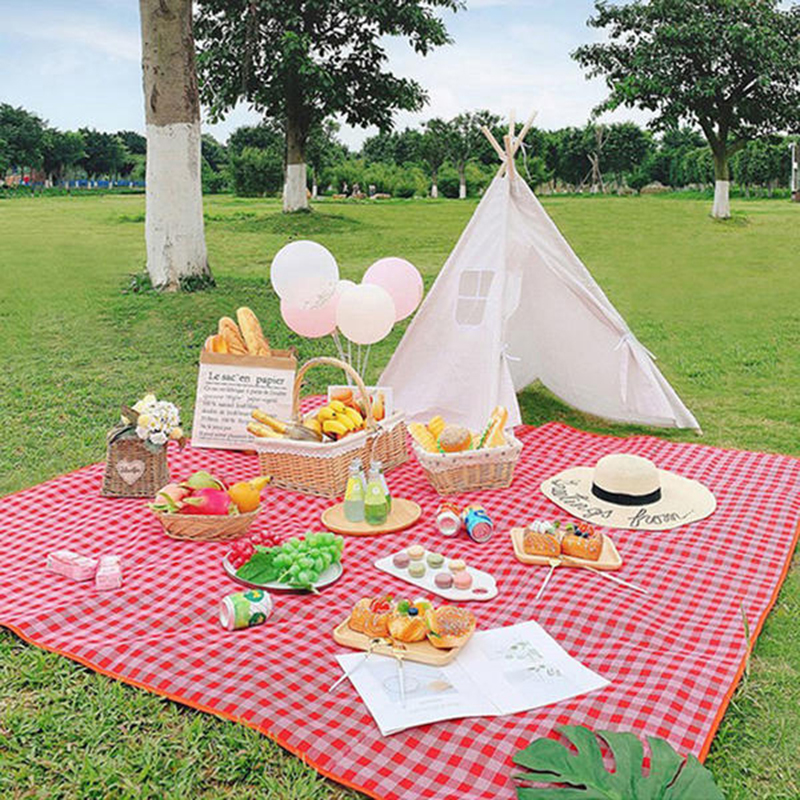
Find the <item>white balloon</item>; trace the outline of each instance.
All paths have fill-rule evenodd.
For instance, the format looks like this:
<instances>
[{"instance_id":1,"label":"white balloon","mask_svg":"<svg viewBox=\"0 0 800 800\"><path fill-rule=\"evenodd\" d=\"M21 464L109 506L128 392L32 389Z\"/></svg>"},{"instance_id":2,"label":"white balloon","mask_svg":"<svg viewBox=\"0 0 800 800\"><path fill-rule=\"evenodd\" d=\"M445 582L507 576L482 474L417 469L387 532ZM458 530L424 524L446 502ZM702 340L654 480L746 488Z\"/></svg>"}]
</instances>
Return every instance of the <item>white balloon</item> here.
<instances>
[{"instance_id":1,"label":"white balloon","mask_svg":"<svg viewBox=\"0 0 800 800\"><path fill-rule=\"evenodd\" d=\"M341 295L347 288L354 287L357 285L354 281L347 279L339 279L337 287L337 293Z\"/></svg>"},{"instance_id":2,"label":"white balloon","mask_svg":"<svg viewBox=\"0 0 800 800\"><path fill-rule=\"evenodd\" d=\"M369 284L360 284L345 289L340 296L336 316L337 326L344 336L357 344L366 345L375 343L385 338L392 329L396 316L395 305L389 293L380 286Z\"/></svg>"},{"instance_id":3,"label":"white balloon","mask_svg":"<svg viewBox=\"0 0 800 800\"><path fill-rule=\"evenodd\" d=\"M275 256L271 264L270 275L271 284L278 295L287 305L295 308L308 310L318 308L325 304L336 291L339 278L338 266L334 257L326 248L316 242L301 240L285 245Z\"/></svg>"}]
</instances>

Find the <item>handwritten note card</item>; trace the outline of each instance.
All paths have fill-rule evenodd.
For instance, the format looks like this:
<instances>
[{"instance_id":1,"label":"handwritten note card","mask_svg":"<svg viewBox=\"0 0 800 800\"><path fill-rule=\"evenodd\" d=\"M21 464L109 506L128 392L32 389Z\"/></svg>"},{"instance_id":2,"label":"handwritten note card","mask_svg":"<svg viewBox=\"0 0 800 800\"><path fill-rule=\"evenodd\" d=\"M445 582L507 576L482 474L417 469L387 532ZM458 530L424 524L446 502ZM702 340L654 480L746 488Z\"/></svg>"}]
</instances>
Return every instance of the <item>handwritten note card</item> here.
<instances>
[{"instance_id":1,"label":"handwritten note card","mask_svg":"<svg viewBox=\"0 0 800 800\"><path fill-rule=\"evenodd\" d=\"M235 356L202 352L200 362L192 434L192 446L225 449L253 449L255 440L246 430L253 409L259 408L276 417L287 420L290 416L296 361L292 353L275 350L270 357Z\"/></svg>"}]
</instances>

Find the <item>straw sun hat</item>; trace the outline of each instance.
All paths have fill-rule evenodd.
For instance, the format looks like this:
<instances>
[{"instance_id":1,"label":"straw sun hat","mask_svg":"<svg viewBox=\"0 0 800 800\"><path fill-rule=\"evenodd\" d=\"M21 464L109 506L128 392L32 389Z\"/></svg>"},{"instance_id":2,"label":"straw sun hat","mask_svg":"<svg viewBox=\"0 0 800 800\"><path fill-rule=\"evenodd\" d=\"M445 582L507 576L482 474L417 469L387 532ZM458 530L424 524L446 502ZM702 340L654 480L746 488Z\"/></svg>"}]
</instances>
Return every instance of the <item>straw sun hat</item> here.
<instances>
[{"instance_id":1,"label":"straw sun hat","mask_svg":"<svg viewBox=\"0 0 800 800\"><path fill-rule=\"evenodd\" d=\"M662 531L691 523L709 516L716 509L716 500L713 494L701 483L658 468L648 459L633 455L619 453L602 457L594 467L584 466L567 469L548 479L541 486L543 493L556 504L574 516L592 523L612 528Z\"/></svg>"}]
</instances>

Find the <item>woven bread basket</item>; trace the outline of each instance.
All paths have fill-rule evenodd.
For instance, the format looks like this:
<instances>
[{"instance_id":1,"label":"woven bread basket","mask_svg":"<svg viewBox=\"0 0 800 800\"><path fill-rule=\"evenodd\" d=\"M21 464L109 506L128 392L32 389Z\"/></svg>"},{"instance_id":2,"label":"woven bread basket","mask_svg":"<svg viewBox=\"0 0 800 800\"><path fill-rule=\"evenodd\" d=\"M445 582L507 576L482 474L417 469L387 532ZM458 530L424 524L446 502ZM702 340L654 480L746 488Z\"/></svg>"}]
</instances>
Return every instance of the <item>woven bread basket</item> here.
<instances>
[{"instance_id":1,"label":"woven bread basket","mask_svg":"<svg viewBox=\"0 0 800 800\"><path fill-rule=\"evenodd\" d=\"M512 429L507 429L503 432L507 443L503 446L451 453L432 452L424 449L415 441L413 442L414 452L429 482L441 496L488 489L503 488L510 486L513 480L514 470L522 449L522 444L514 435Z\"/></svg>"},{"instance_id":2,"label":"woven bread basket","mask_svg":"<svg viewBox=\"0 0 800 800\"><path fill-rule=\"evenodd\" d=\"M156 512L156 516L161 524L166 534L173 539L197 541L222 541L240 538L246 534L261 508L251 512L234 515L205 515Z\"/></svg>"},{"instance_id":3,"label":"woven bread basket","mask_svg":"<svg viewBox=\"0 0 800 800\"><path fill-rule=\"evenodd\" d=\"M301 423L300 394L303 378L310 368L325 365L342 369L354 380L366 409L366 426L364 430L350 434L335 442L300 441L285 439L255 439L262 474L270 475L274 486L306 494L334 498L344 495L351 463L357 456L367 470L372 460L380 460L385 473L408 460L405 424L401 413L395 413L379 425L374 419L371 399L362 378L350 365L336 358L318 357L308 361L299 369L295 379L292 406L292 417L295 422Z\"/></svg>"}]
</instances>

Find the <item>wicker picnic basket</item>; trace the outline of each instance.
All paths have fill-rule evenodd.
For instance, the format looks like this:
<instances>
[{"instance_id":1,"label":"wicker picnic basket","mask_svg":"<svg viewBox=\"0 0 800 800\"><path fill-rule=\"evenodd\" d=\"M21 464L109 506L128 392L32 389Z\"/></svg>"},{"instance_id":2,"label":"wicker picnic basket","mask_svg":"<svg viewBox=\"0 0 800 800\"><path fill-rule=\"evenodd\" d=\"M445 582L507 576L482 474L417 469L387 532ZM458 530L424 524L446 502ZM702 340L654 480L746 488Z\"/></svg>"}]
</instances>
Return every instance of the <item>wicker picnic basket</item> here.
<instances>
[{"instance_id":1,"label":"wicker picnic basket","mask_svg":"<svg viewBox=\"0 0 800 800\"><path fill-rule=\"evenodd\" d=\"M174 539L196 541L221 541L239 538L246 534L261 508L251 512L234 515L204 515L155 512L158 519L167 535Z\"/></svg>"},{"instance_id":2,"label":"wicker picnic basket","mask_svg":"<svg viewBox=\"0 0 800 800\"><path fill-rule=\"evenodd\" d=\"M101 492L104 497L153 497L158 490L170 481L166 444L156 449L149 447L133 432L127 432L120 426L108 434L106 463Z\"/></svg>"},{"instance_id":3,"label":"wicker picnic basket","mask_svg":"<svg viewBox=\"0 0 800 800\"><path fill-rule=\"evenodd\" d=\"M272 485L301 493L333 498L344 495L351 463L356 457L360 458L365 469L369 467L372 460L381 460L385 473L408 460L405 426L402 413L396 412L379 424L374 419L371 401L363 380L349 364L338 359L329 357L317 357L308 361L299 369L295 379L292 404L292 417L295 422L301 422L300 393L304 376L311 368L326 365L344 370L355 383L366 409L366 425L365 430L350 434L335 442L323 443L282 439L255 439L262 473L272 476Z\"/></svg>"},{"instance_id":4,"label":"wicker picnic basket","mask_svg":"<svg viewBox=\"0 0 800 800\"><path fill-rule=\"evenodd\" d=\"M522 449L522 444L514 435L512 429L506 429L504 433L506 442L503 446L452 453L432 452L424 449L415 440L413 444L415 454L429 482L440 495L448 495L466 492L508 487L512 483L514 470Z\"/></svg>"}]
</instances>

